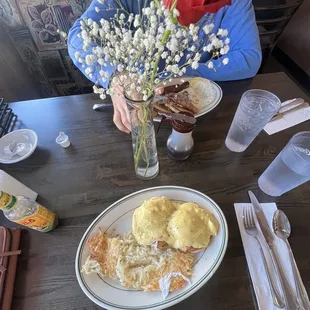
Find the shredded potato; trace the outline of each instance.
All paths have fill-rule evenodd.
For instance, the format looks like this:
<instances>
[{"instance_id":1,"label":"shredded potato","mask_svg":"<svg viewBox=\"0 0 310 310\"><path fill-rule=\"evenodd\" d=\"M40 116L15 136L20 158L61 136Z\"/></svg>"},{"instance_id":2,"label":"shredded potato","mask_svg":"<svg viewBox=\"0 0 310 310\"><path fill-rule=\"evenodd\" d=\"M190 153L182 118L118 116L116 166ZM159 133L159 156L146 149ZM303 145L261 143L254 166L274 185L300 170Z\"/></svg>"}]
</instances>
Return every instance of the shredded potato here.
<instances>
[{"instance_id":1,"label":"shredded potato","mask_svg":"<svg viewBox=\"0 0 310 310\"><path fill-rule=\"evenodd\" d=\"M178 273L184 276L171 277L170 291L176 290L182 287L186 284L185 278L190 278L192 274L193 261L194 261L193 255L169 248L164 250L151 246L143 246L138 244L132 234L129 233L123 237L110 237L101 230L98 235L89 240L88 244L91 254L85 262L82 271L86 273L95 272L108 277L119 279L121 284L126 287L147 291L160 291L159 281L169 273Z\"/></svg>"},{"instance_id":2,"label":"shredded potato","mask_svg":"<svg viewBox=\"0 0 310 310\"><path fill-rule=\"evenodd\" d=\"M116 278L116 266L120 250L120 246L123 241L118 237L111 238L107 236L105 232L101 229L99 229L99 233L94 237L88 240L88 246L91 253L91 258L99 263L101 270L100 275L108 276L112 278Z\"/></svg>"}]
</instances>

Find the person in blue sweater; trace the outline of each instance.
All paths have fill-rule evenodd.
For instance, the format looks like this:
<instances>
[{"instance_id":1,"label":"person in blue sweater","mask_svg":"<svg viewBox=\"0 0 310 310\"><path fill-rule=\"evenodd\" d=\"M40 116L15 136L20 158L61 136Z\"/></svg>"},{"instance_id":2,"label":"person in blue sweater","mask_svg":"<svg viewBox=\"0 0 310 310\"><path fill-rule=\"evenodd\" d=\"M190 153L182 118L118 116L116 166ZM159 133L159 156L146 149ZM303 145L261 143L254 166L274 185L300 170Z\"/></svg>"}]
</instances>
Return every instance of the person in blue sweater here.
<instances>
[{"instance_id":1,"label":"person in blue sweater","mask_svg":"<svg viewBox=\"0 0 310 310\"><path fill-rule=\"evenodd\" d=\"M202 55L199 65L197 69L188 68L185 76L196 76L205 78L216 81L226 81L250 78L256 75L259 69L261 63L262 57L258 31L256 23L252 0L232 0L230 5L226 5L222 7L214 14L207 13L196 23L201 27L210 22L210 16L214 25L213 32L217 33L218 28L227 29L229 33L230 43L230 49L228 54L224 56L229 58L229 64L225 66L218 66L222 59L213 60L214 66L217 70L211 70L206 66L206 62L210 59L210 55L207 51ZM114 115L113 120L119 130L128 133L130 132L130 124L129 115L124 97L118 93L112 96L114 108ZM68 40L69 53L72 59L75 64L88 79L89 77L85 73L80 63L76 60L74 55L76 51L81 52L83 43L82 39L77 36L81 32L80 25L80 20L77 20L69 33ZM94 0L81 18L87 17L99 23L101 18L108 19L112 16L108 11L96 12L96 6L98 6L98 1ZM138 14L139 9L137 0L119 0L126 9L131 13ZM94 72L92 80L94 83L97 79L98 73ZM84 51L85 55L90 51ZM107 0L112 2L115 0ZM101 84L104 87L108 86Z\"/></svg>"}]
</instances>

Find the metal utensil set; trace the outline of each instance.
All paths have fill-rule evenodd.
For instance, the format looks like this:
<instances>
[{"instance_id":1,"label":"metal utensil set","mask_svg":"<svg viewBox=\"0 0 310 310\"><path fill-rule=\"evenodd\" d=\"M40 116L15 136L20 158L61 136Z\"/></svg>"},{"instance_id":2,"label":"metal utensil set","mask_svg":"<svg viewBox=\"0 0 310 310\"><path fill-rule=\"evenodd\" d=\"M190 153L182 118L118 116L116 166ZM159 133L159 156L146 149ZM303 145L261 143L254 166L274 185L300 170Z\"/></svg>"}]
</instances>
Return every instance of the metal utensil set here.
<instances>
[{"instance_id":1,"label":"metal utensil set","mask_svg":"<svg viewBox=\"0 0 310 310\"><path fill-rule=\"evenodd\" d=\"M279 308L285 308L291 310L310 310L310 303L307 295L304 289L293 255L290 256L295 283L295 294L291 289L286 276L285 272L282 267L276 252L274 244L274 238L280 237L284 239L280 233L274 234L270 228L260 205L257 199L253 193L249 191L249 195L252 205L251 207L247 206L243 208L243 222L245 230L251 236L256 239L259 247L271 294L274 305ZM277 226L276 221L288 219L284 216L280 217L279 214L275 214L273 221L275 227L281 226L281 224ZM269 266L265 254L269 253L272 262L272 266ZM280 283L280 292L276 283ZM290 232L284 237L288 238ZM268 249L264 253L263 249ZM291 228L288 223L287 227ZM285 244L288 244L287 239ZM275 273L271 271L273 269ZM278 276L275 278L275 274Z\"/></svg>"}]
</instances>

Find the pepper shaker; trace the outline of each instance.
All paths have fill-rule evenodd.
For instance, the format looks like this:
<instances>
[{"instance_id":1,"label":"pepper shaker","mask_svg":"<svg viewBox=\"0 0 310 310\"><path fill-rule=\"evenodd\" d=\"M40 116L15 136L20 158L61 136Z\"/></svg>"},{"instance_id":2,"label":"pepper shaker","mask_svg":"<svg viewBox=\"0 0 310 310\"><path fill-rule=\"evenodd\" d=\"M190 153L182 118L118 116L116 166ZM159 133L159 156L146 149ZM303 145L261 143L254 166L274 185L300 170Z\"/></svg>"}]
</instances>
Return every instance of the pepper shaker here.
<instances>
[{"instance_id":1,"label":"pepper shaker","mask_svg":"<svg viewBox=\"0 0 310 310\"><path fill-rule=\"evenodd\" d=\"M168 156L173 159L180 161L185 160L189 157L192 152L194 145L194 141L192 135L193 130L195 126L194 124L190 124L186 122L174 119L172 122L172 132L167 141L167 148ZM183 114L194 117L191 113L183 112L179 114Z\"/></svg>"}]
</instances>

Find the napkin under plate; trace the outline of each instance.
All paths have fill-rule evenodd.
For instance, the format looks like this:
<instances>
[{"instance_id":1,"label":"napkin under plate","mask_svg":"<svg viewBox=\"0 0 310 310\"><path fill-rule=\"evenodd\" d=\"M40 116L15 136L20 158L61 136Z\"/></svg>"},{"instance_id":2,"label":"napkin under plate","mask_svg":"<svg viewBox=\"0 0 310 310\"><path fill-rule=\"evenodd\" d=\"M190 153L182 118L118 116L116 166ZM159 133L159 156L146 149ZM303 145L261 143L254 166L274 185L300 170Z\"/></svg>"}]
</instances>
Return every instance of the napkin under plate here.
<instances>
[{"instance_id":1,"label":"napkin under plate","mask_svg":"<svg viewBox=\"0 0 310 310\"><path fill-rule=\"evenodd\" d=\"M234 205L240 232L248 266L254 289L259 309L264 310L278 310L280 309L273 304L268 281L264 267L257 240L246 232L243 223L243 207L252 205L249 203L235 203ZM292 269L290 263L289 253L285 242L275 235L274 242L275 250L285 273L293 293L297 292L296 291ZM272 221L273 215L277 208L276 203L260 203L261 206L267 220L269 226L272 230ZM257 227L259 231L258 237L263 243L263 248L268 264L270 271L276 279L277 279L267 245L264 246L265 242L258 223L257 221ZM277 280L279 291L282 292L279 284Z\"/></svg>"}]
</instances>

